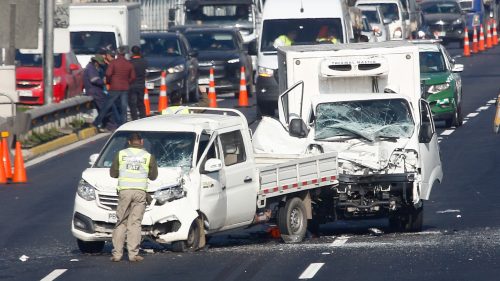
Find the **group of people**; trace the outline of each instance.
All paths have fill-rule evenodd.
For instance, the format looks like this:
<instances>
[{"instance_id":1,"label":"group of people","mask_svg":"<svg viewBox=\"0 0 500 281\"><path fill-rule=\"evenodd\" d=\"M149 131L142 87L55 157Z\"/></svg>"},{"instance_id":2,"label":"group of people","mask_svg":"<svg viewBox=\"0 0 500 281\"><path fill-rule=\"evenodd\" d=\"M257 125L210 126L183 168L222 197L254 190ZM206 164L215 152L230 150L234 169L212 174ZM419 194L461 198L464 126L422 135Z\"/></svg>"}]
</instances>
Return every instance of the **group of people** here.
<instances>
[{"instance_id":1,"label":"group of people","mask_svg":"<svg viewBox=\"0 0 500 281\"><path fill-rule=\"evenodd\" d=\"M141 57L141 50L139 46L133 46L131 50L131 60L125 59L126 49L122 47L118 49L116 55L111 51L104 51L92 57L90 61L85 68L84 73L84 86L86 94L93 97L98 114L93 123L93 124L101 132L115 129L119 126L127 122L127 108L130 108L131 117L133 121L145 117L144 92L145 78L147 66L146 60Z\"/></svg>"}]
</instances>

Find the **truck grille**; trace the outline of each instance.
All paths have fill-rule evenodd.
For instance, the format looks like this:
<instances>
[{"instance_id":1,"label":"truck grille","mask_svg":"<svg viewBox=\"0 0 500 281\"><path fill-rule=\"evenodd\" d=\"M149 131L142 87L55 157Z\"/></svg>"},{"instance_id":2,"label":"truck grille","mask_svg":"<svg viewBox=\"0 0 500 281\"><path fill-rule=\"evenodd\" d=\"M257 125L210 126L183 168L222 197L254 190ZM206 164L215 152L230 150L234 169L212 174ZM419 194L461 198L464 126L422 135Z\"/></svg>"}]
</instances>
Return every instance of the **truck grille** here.
<instances>
[{"instance_id":1,"label":"truck grille","mask_svg":"<svg viewBox=\"0 0 500 281\"><path fill-rule=\"evenodd\" d=\"M116 193L115 195L109 194L98 194L98 204L99 206L109 210L113 210L116 211L118 203L118 196ZM148 192L149 195L152 196L154 195L154 192Z\"/></svg>"},{"instance_id":2,"label":"truck grille","mask_svg":"<svg viewBox=\"0 0 500 281\"><path fill-rule=\"evenodd\" d=\"M17 89L31 89L39 87L41 87L41 81L17 81L16 84Z\"/></svg>"}]
</instances>

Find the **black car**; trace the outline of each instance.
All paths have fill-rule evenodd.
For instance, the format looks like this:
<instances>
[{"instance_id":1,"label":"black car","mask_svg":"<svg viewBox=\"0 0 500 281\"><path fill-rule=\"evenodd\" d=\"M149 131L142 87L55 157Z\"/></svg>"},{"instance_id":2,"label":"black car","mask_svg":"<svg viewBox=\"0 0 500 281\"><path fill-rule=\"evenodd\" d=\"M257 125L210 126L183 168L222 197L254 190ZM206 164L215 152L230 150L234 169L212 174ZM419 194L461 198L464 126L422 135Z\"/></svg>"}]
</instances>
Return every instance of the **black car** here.
<instances>
[{"instance_id":1,"label":"black car","mask_svg":"<svg viewBox=\"0 0 500 281\"><path fill-rule=\"evenodd\" d=\"M241 66L245 66L245 76L248 93L251 93L252 77L253 70L252 67L252 61L238 29L234 28L216 27L198 27L194 28L186 28L183 32L193 49L198 52L199 70L199 85L208 85L210 68L214 67L214 74L215 88L217 93L234 93L238 98L240 82Z\"/></svg>"},{"instance_id":2,"label":"black car","mask_svg":"<svg viewBox=\"0 0 500 281\"><path fill-rule=\"evenodd\" d=\"M171 95L172 92L177 91L181 93L184 101L197 101L199 95L198 86L198 67L197 52L191 48L185 37L181 33L167 32L157 32L153 33L141 33L141 47L144 57L148 63L148 67L146 75L146 87L152 94L158 94L160 89L161 77L162 71L166 71L166 75L167 95Z\"/></svg>"},{"instance_id":3,"label":"black car","mask_svg":"<svg viewBox=\"0 0 500 281\"><path fill-rule=\"evenodd\" d=\"M464 35L464 31L466 24L465 14L461 10L457 1L453 0L428 0L420 3L420 5L423 12L424 22L428 27L430 33L436 38L442 38L445 43L451 41L458 41L462 46Z\"/></svg>"}]
</instances>

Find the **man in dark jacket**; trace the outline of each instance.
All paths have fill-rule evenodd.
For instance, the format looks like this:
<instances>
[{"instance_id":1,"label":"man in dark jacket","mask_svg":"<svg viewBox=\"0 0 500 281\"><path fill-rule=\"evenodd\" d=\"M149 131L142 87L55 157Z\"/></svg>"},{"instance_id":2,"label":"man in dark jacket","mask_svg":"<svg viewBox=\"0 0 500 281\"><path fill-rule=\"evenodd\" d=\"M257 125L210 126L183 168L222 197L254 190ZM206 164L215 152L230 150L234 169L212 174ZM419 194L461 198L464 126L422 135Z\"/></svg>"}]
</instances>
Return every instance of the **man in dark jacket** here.
<instances>
[{"instance_id":1,"label":"man in dark jacket","mask_svg":"<svg viewBox=\"0 0 500 281\"><path fill-rule=\"evenodd\" d=\"M131 50L132 52L132 56L130 61L134 67L136 75L135 81L131 84L128 95L128 104L130 109L131 115L132 120L138 120L138 111L139 113L139 118L143 118L146 117L145 111L144 98L144 94L145 80L146 70L148 66L146 60L141 57L141 50L139 46L133 46Z\"/></svg>"}]
</instances>

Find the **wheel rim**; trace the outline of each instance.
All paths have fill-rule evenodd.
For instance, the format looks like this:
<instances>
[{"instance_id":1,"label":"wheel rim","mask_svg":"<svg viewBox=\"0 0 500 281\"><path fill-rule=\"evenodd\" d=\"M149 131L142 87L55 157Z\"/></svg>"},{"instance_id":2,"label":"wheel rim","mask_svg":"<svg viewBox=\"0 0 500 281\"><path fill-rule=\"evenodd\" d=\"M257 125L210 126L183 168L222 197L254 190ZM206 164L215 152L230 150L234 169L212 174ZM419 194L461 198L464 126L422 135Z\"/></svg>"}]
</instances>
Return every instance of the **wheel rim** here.
<instances>
[{"instance_id":1,"label":"wheel rim","mask_svg":"<svg viewBox=\"0 0 500 281\"><path fill-rule=\"evenodd\" d=\"M292 233L296 233L299 232L302 227L303 223L302 213L300 209L296 208L295 208L291 211L290 216L290 225L291 231Z\"/></svg>"}]
</instances>

